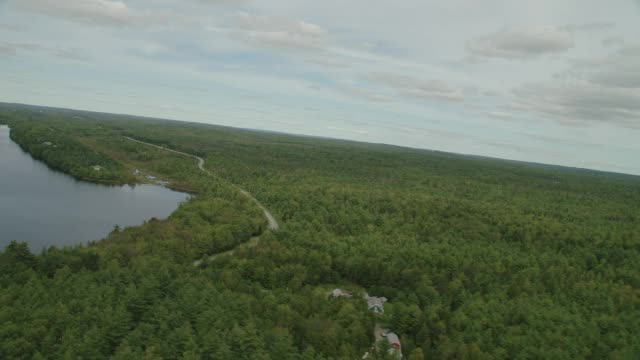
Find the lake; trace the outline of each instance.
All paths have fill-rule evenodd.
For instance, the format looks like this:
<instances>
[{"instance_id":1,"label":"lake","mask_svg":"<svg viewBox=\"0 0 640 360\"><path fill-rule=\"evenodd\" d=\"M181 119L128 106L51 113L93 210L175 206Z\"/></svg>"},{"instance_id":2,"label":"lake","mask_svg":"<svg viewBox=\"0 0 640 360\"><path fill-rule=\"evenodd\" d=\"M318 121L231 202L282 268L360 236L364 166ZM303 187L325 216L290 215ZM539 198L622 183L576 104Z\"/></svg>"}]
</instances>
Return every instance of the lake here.
<instances>
[{"instance_id":1,"label":"lake","mask_svg":"<svg viewBox=\"0 0 640 360\"><path fill-rule=\"evenodd\" d=\"M9 128L0 124L0 248L4 249L12 240L26 241L32 250L37 252L46 247L53 245L60 247L67 245L83 244L106 237L116 224L122 227L138 225L153 217L160 219L168 217L180 204L188 198L188 194L177 192L161 187L152 185L122 186L108 186L79 181L65 174L51 170L44 163L34 160L9 138Z\"/></svg>"}]
</instances>

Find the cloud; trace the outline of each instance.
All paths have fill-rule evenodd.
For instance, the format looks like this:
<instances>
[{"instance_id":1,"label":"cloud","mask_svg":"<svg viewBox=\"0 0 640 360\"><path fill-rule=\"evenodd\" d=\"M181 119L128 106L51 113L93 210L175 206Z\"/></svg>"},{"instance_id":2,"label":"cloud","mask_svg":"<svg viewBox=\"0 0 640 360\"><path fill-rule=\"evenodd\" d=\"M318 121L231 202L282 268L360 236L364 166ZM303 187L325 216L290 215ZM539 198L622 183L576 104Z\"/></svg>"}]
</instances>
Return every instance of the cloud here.
<instances>
[{"instance_id":1,"label":"cloud","mask_svg":"<svg viewBox=\"0 0 640 360\"><path fill-rule=\"evenodd\" d=\"M502 94L498 91L494 90L485 90L481 92L482 95L488 97L496 97L501 95Z\"/></svg>"},{"instance_id":2,"label":"cloud","mask_svg":"<svg viewBox=\"0 0 640 360\"><path fill-rule=\"evenodd\" d=\"M459 90L451 88L448 84L440 80L425 80L399 74L385 73L374 73L370 75L370 79L393 89L397 90L397 95L405 97L433 99L452 101L459 101L463 100L463 92Z\"/></svg>"},{"instance_id":3,"label":"cloud","mask_svg":"<svg viewBox=\"0 0 640 360\"><path fill-rule=\"evenodd\" d=\"M588 77L591 82L607 87L628 88L633 88L640 89L640 46L628 47L620 49L617 53L611 56L601 64L592 66L587 70L591 73Z\"/></svg>"},{"instance_id":4,"label":"cloud","mask_svg":"<svg viewBox=\"0 0 640 360\"><path fill-rule=\"evenodd\" d=\"M318 49L324 47L326 44L327 31L316 24L304 21L260 15L252 14L244 12L238 12L234 18L233 25L235 29L233 33L235 37L251 44L270 47L304 49Z\"/></svg>"},{"instance_id":5,"label":"cloud","mask_svg":"<svg viewBox=\"0 0 640 360\"><path fill-rule=\"evenodd\" d=\"M640 88L640 46L631 46L622 47L610 55L591 59L579 59L571 61L572 67L568 70L555 76L558 79L576 79L583 80L606 87L621 88Z\"/></svg>"},{"instance_id":6,"label":"cloud","mask_svg":"<svg viewBox=\"0 0 640 360\"><path fill-rule=\"evenodd\" d=\"M82 61L86 61L90 59L90 57L84 53L82 49L59 47L61 46L51 47L39 44L29 43L0 43L0 55L10 55L15 56L19 55L22 51L41 52L47 53L54 56L71 60Z\"/></svg>"},{"instance_id":7,"label":"cloud","mask_svg":"<svg viewBox=\"0 0 640 360\"><path fill-rule=\"evenodd\" d=\"M265 31L269 32L274 31L284 31L298 34L304 36L316 37L325 35L326 31L317 25L303 21L299 21L282 18L251 14L244 12L237 12L236 17L238 26L246 30L253 31Z\"/></svg>"},{"instance_id":8,"label":"cloud","mask_svg":"<svg viewBox=\"0 0 640 360\"><path fill-rule=\"evenodd\" d=\"M57 57L77 61L88 61L92 58L86 54L82 49L72 48L65 48L57 47L49 50L50 54Z\"/></svg>"},{"instance_id":9,"label":"cloud","mask_svg":"<svg viewBox=\"0 0 640 360\"><path fill-rule=\"evenodd\" d=\"M115 0L58 0L54 1L46 0L8 0L8 2L20 10L43 14L51 17L63 19L88 25L111 26L135 26L154 25L187 24L197 23L194 18L171 12L159 12L147 10L143 11L131 8L126 2Z\"/></svg>"},{"instance_id":10,"label":"cloud","mask_svg":"<svg viewBox=\"0 0 640 360\"><path fill-rule=\"evenodd\" d=\"M511 113L497 110L493 111L488 111L484 113L485 115L490 117L493 118L501 120L513 120L515 117L515 115Z\"/></svg>"},{"instance_id":11,"label":"cloud","mask_svg":"<svg viewBox=\"0 0 640 360\"><path fill-rule=\"evenodd\" d=\"M4 45L0 44L0 56L13 56L17 55L17 50L13 47L6 45Z\"/></svg>"},{"instance_id":12,"label":"cloud","mask_svg":"<svg viewBox=\"0 0 640 360\"><path fill-rule=\"evenodd\" d=\"M620 46L624 44L624 39L621 37L613 36L611 37L607 37L602 40L602 45L606 47Z\"/></svg>"},{"instance_id":13,"label":"cloud","mask_svg":"<svg viewBox=\"0 0 640 360\"><path fill-rule=\"evenodd\" d=\"M234 6L243 5L250 2L250 0L194 0L194 2L198 2L202 4L219 6L222 5L229 5Z\"/></svg>"},{"instance_id":14,"label":"cloud","mask_svg":"<svg viewBox=\"0 0 640 360\"><path fill-rule=\"evenodd\" d=\"M169 48L161 44L155 43L147 43L140 47L139 52L146 56L152 56L168 52Z\"/></svg>"},{"instance_id":15,"label":"cloud","mask_svg":"<svg viewBox=\"0 0 640 360\"><path fill-rule=\"evenodd\" d=\"M524 146L520 144L514 144L511 142L495 140L494 141L480 140L479 142L489 146L494 147L500 149L509 149L517 152L524 153L529 153L533 151L541 151L533 147L528 146Z\"/></svg>"},{"instance_id":16,"label":"cloud","mask_svg":"<svg viewBox=\"0 0 640 360\"><path fill-rule=\"evenodd\" d=\"M4 43L4 46L12 48L16 50L29 50L27 51L42 50L46 48L42 45L29 43L14 42L10 42L8 43Z\"/></svg>"},{"instance_id":17,"label":"cloud","mask_svg":"<svg viewBox=\"0 0 640 360\"><path fill-rule=\"evenodd\" d=\"M324 57L314 57L307 60L308 63L316 64L321 65L325 67L332 68L347 68L350 66L346 63L338 60L334 58Z\"/></svg>"},{"instance_id":18,"label":"cloud","mask_svg":"<svg viewBox=\"0 0 640 360\"><path fill-rule=\"evenodd\" d=\"M625 68L616 68L604 70L593 75L590 80L595 83L610 87L627 88L640 88L640 75L638 67L636 64L629 64L629 67Z\"/></svg>"},{"instance_id":19,"label":"cloud","mask_svg":"<svg viewBox=\"0 0 640 360\"><path fill-rule=\"evenodd\" d=\"M334 131L341 132L353 133L361 135L365 135L369 133L367 130L361 129L356 129L339 127L331 126L327 126L327 129L330 130Z\"/></svg>"},{"instance_id":20,"label":"cloud","mask_svg":"<svg viewBox=\"0 0 640 360\"><path fill-rule=\"evenodd\" d=\"M0 55L9 56L17 56L20 52L25 51L37 51L46 49L42 46L34 44L24 43L6 42L8 43L0 43Z\"/></svg>"},{"instance_id":21,"label":"cloud","mask_svg":"<svg viewBox=\"0 0 640 360\"><path fill-rule=\"evenodd\" d=\"M567 51L575 45L570 31L561 28L550 26L539 26L526 28L505 30L485 36L469 41L466 45L467 51L473 55L477 56L516 59L536 57L540 55L562 53Z\"/></svg>"},{"instance_id":22,"label":"cloud","mask_svg":"<svg viewBox=\"0 0 640 360\"><path fill-rule=\"evenodd\" d=\"M9 31L19 31L24 30L24 28L19 26L7 24L0 24L0 30ZM2 0L0 0L0 5L2 4Z\"/></svg>"},{"instance_id":23,"label":"cloud","mask_svg":"<svg viewBox=\"0 0 640 360\"><path fill-rule=\"evenodd\" d=\"M133 18L133 14L129 7L123 2L119 1L105 0L58 0L54 1L42 0L18 0L12 2L22 9L55 17L60 17L87 23L95 23L105 25L121 25L130 22Z\"/></svg>"},{"instance_id":24,"label":"cloud","mask_svg":"<svg viewBox=\"0 0 640 360\"><path fill-rule=\"evenodd\" d=\"M586 121L590 122L611 123L634 128L640 128L640 46L627 46L605 57L573 61L569 70L555 76L554 82L522 85L512 92L516 99L514 106L521 111L530 111L540 114L550 116L568 124L578 125Z\"/></svg>"},{"instance_id":25,"label":"cloud","mask_svg":"<svg viewBox=\"0 0 640 360\"><path fill-rule=\"evenodd\" d=\"M552 83L542 84L526 84L512 91L516 98L516 106L521 110L529 111L557 119L566 124L579 125L586 121L608 123L614 123L635 128L640 127L640 93L634 89L626 89L606 87L586 82L572 82L574 83L556 84Z\"/></svg>"},{"instance_id":26,"label":"cloud","mask_svg":"<svg viewBox=\"0 0 640 360\"><path fill-rule=\"evenodd\" d=\"M382 94L368 91L357 88L348 88L343 91L353 96L373 102L388 102L392 101L392 97Z\"/></svg>"},{"instance_id":27,"label":"cloud","mask_svg":"<svg viewBox=\"0 0 640 360\"><path fill-rule=\"evenodd\" d=\"M570 32L583 31L604 31L612 29L615 27L615 23L611 22L586 22L588 23L574 24L567 25L560 27L561 30L565 30Z\"/></svg>"}]
</instances>

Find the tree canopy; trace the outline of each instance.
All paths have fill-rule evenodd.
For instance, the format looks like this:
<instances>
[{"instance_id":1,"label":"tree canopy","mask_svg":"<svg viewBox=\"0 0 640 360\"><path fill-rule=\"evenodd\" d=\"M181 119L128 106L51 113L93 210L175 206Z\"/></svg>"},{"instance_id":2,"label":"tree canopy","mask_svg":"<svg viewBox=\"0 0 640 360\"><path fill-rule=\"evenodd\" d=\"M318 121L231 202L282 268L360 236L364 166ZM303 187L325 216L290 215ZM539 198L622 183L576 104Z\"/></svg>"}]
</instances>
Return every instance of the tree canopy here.
<instances>
[{"instance_id":1,"label":"tree canopy","mask_svg":"<svg viewBox=\"0 0 640 360\"><path fill-rule=\"evenodd\" d=\"M403 355L410 359L630 359L640 357L640 183L639 177L455 155L437 152L114 115L4 105L0 109L0 121L11 126L11 138L34 157L79 179L117 183L147 181L133 170L168 180L171 187L192 191L195 196L164 221L151 220L142 226L115 230L102 241L80 247L44 250L41 254L31 254L25 243L13 242L0 254L0 358L233 359L357 359L372 348L374 323L383 324L401 337ZM263 213L231 184L247 189L279 219L281 231L268 233ZM126 140L124 136L200 156L213 176L199 171L194 159ZM365 293L389 298L384 315L373 316L360 294ZM357 297L329 299L327 293L338 286L350 289ZM95 164L107 169L99 179L91 169ZM372 358L387 358L386 351L372 352Z\"/></svg>"}]
</instances>

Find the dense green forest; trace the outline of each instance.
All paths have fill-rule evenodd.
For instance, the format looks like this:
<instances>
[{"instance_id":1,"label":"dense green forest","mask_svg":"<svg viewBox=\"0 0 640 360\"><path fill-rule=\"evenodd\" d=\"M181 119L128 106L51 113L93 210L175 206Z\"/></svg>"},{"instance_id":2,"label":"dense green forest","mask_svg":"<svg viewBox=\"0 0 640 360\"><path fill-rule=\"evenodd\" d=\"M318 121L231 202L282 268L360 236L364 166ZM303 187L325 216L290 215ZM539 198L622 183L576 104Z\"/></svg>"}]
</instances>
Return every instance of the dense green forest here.
<instances>
[{"instance_id":1,"label":"dense green forest","mask_svg":"<svg viewBox=\"0 0 640 360\"><path fill-rule=\"evenodd\" d=\"M80 248L50 249L33 255L24 243L14 242L0 254L0 358L236 359L358 359L372 347L376 322L399 334L405 359L639 359L640 355L640 183L639 177L462 156L424 150L259 132L190 123L56 109L6 105L0 107L0 122L10 126L12 139L33 156L79 179L120 183L144 182L146 177L134 175L134 168L169 181L171 187L196 194L165 221L151 220L138 228L116 229L103 240ZM281 230L268 232L261 211L231 184L247 189L279 219ZM213 176L199 171L194 159L126 140L124 136L200 156ZM360 295L365 292L389 298L383 315L373 315ZM357 294L351 298L328 299L327 293L337 286ZM368 358L383 359L392 357L383 348ZM193 262L235 248L234 252L215 256L195 267ZM258 235L261 241L245 245Z\"/></svg>"}]
</instances>

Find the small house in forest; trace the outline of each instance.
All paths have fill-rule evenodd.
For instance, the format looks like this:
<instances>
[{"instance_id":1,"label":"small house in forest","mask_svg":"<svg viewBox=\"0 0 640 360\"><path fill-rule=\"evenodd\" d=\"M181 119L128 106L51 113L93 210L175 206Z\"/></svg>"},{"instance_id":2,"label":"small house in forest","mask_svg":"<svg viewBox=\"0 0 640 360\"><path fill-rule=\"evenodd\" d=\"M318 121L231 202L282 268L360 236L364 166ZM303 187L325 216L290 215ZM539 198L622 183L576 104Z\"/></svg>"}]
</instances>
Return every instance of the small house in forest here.
<instances>
[{"instance_id":1,"label":"small house in forest","mask_svg":"<svg viewBox=\"0 0 640 360\"><path fill-rule=\"evenodd\" d=\"M398 336L394 333L390 333L386 335L387 342L389 343L389 347L388 352L393 357L397 359L401 359L402 358L402 354L400 341Z\"/></svg>"},{"instance_id":2,"label":"small house in forest","mask_svg":"<svg viewBox=\"0 0 640 360\"><path fill-rule=\"evenodd\" d=\"M390 333L386 335L386 338L390 346L390 349L399 350L401 349L401 346L399 338L395 333Z\"/></svg>"},{"instance_id":3,"label":"small house in forest","mask_svg":"<svg viewBox=\"0 0 640 360\"><path fill-rule=\"evenodd\" d=\"M388 301L386 297L375 297L367 296L366 299L367 300L368 310L372 311L379 314L384 313L384 303Z\"/></svg>"}]
</instances>

